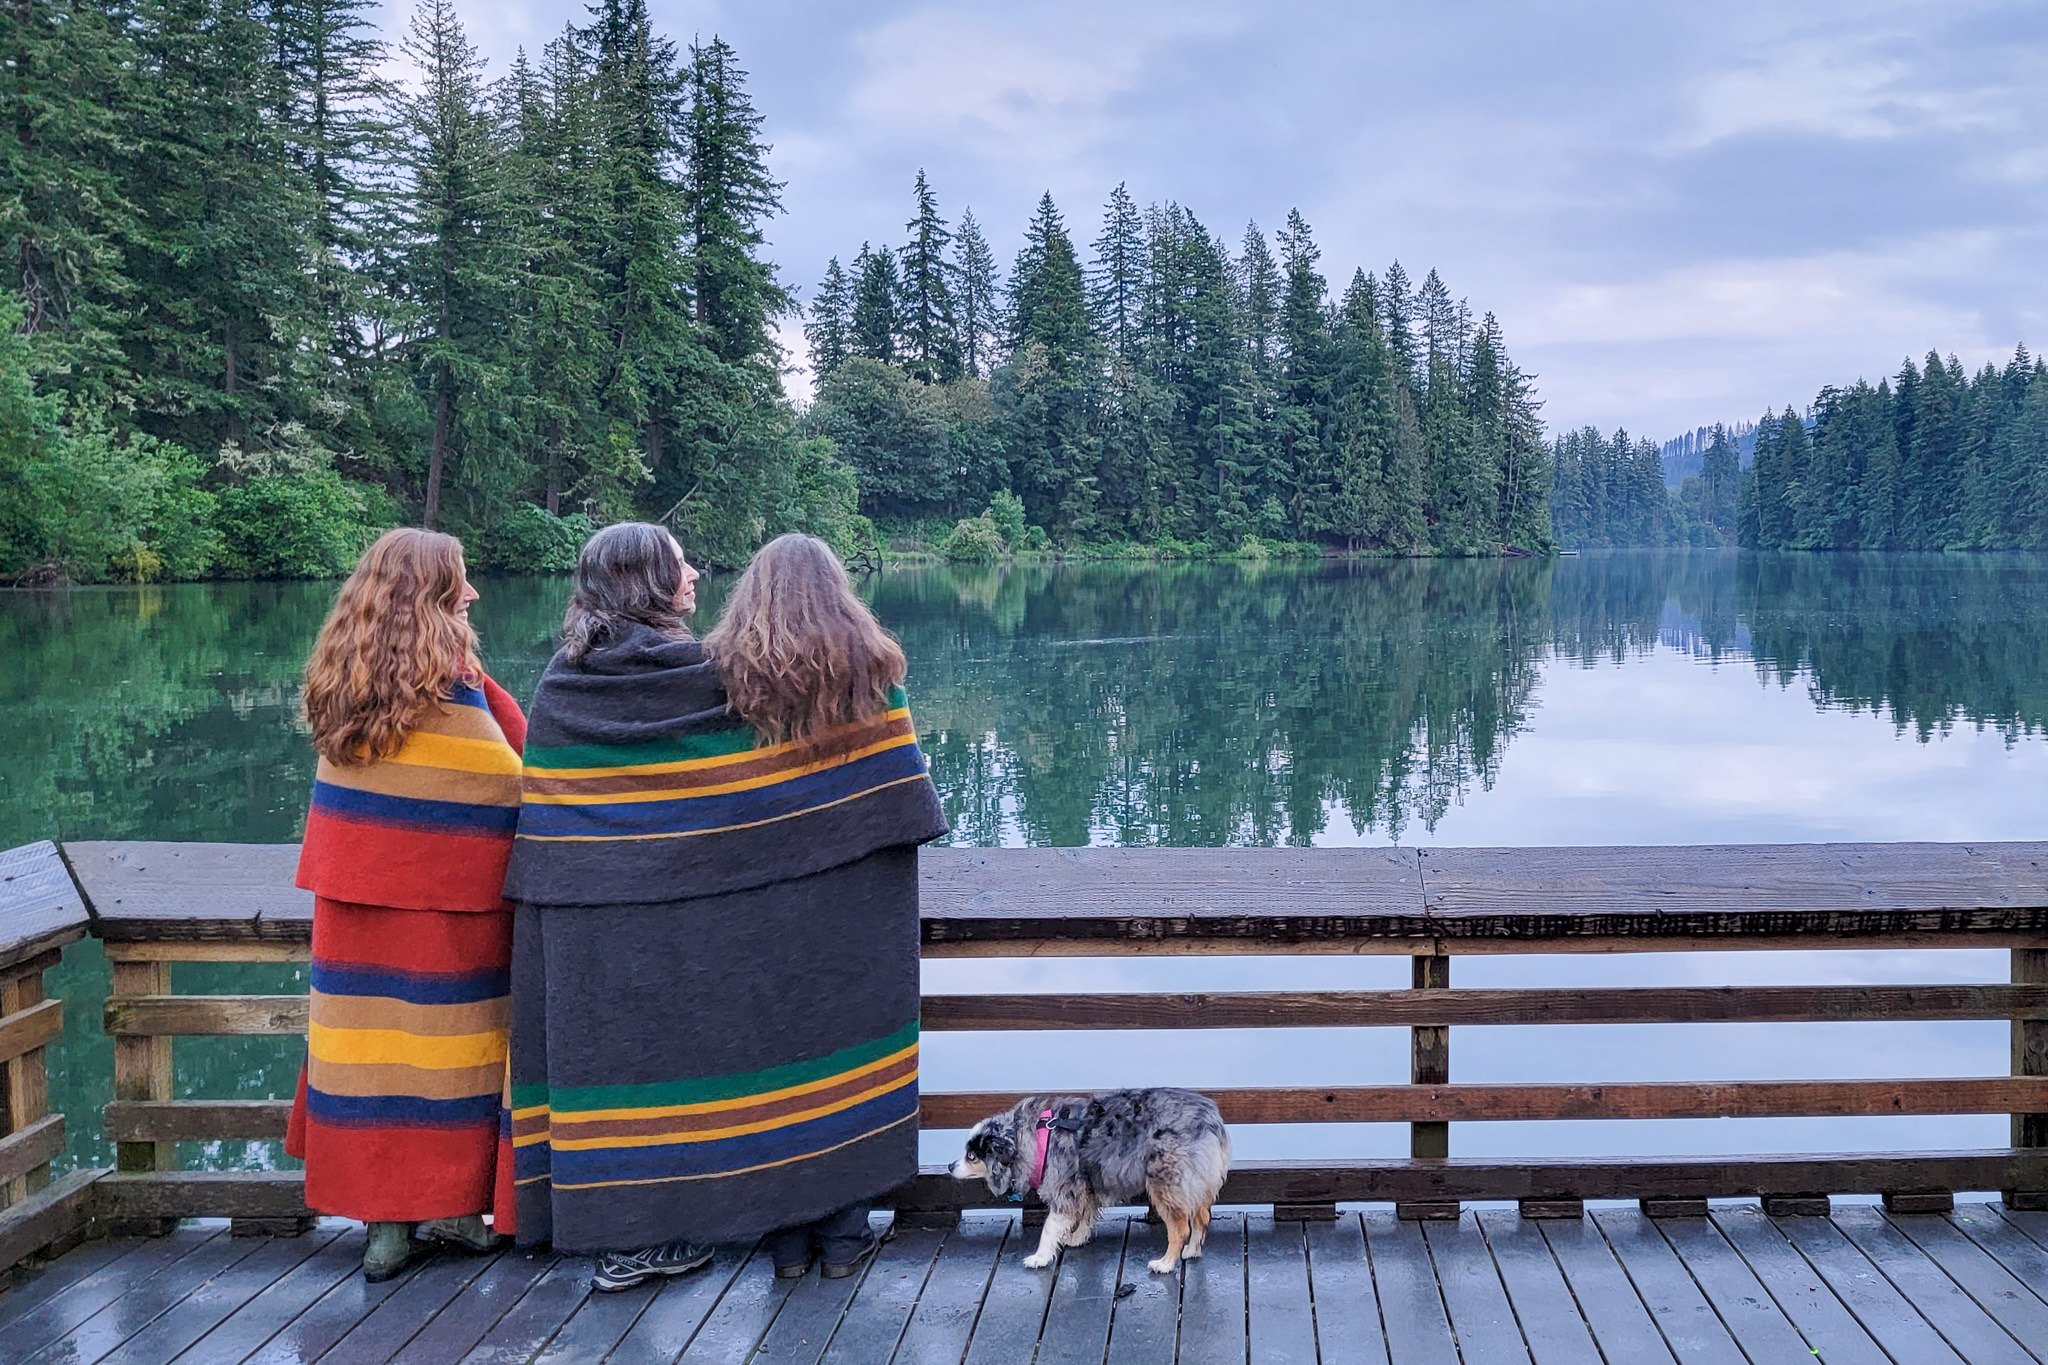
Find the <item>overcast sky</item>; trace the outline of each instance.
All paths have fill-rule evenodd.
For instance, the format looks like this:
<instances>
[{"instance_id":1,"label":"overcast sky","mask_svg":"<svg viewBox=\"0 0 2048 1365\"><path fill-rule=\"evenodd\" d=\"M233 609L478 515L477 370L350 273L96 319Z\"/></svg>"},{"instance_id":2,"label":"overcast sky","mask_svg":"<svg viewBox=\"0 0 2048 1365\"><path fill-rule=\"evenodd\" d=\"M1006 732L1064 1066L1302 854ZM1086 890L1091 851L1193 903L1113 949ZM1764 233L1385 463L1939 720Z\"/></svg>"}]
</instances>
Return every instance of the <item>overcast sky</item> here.
<instances>
[{"instance_id":1,"label":"overcast sky","mask_svg":"<svg viewBox=\"0 0 2048 1365\"><path fill-rule=\"evenodd\" d=\"M1398 258L1416 280L1435 266L1454 292L1500 317L1512 355L1538 378L1552 430L1589 422L1657 437L1810 399L1823 383L1875 379L1935 346L1973 365L2048 338L2048 3L1779 0L1305 4L1284 0L1144 0L1140 3L803 3L652 0L656 21L680 40L717 31L736 46L765 119L788 212L769 231L783 278L808 297L828 256L902 238L915 171L926 168L949 219L971 205L1006 266L1041 190L1050 190L1084 247L1113 185L1124 180L1141 203L1174 198L1235 244L1249 219L1271 231L1297 206L1312 224L1333 284ZM581 0L464 0L460 9L493 74L585 12ZM394 36L411 0L385 0Z\"/></svg>"}]
</instances>

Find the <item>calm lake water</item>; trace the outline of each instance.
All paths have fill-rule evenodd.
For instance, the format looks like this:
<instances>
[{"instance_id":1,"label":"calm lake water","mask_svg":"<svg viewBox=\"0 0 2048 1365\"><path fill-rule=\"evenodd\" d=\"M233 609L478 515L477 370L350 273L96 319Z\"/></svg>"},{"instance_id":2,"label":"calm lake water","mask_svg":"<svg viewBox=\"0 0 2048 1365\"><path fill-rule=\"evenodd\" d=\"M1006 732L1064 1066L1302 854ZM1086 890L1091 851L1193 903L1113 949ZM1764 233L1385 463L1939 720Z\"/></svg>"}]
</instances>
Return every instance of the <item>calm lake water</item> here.
<instances>
[{"instance_id":1,"label":"calm lake water","mask_svg":"<svg viewBox=\"0 0 2048 1365\"><path fill-rule=\"evenodd\" d=\"M912 658L911 698L957 842L976 845L1583 844L2041 838L2048 823L2048 559L1641 553L1514 561L898 570L864 587ZM296 679L333 585L254 584L0 596L0 848L39 838L291 841L300 830L311 756L294 716ZM2004 1074L2005 1026L1961 1024L1471 1028L1454 1033L1453 1079L1587 1081ZM924 1081L930 1089L1364 1083L1406 1080L1405 1033L1367 1030L930 1036ZM2001 1144L2003 1117L1456 1125L1459 1155L1834 1150ZM2004 980L2003 953L1929 952L1460 959L1458 985ZM1401 960L1231 959L933 963L927 984L947 990L1287 989L1405 985ZM73 1120L70 1162L112 1163L93 1115L110 1090L111 1044L98 1030L106 967L91 943L71 948L54 986L70 1003L51 1090ZM523 698L545 662L568 588L562 579L485 580L475 614L494 675ZM295 1040L181 1040L175 1055L184 1093L207 1098L288 1097L303 1046ZM1240 1129L1240 1155L1389 1154L1405 1150L1405 1129L1382 1126ZM182 989L289 990L304 976L275 967L179 966ZM273 1148L187 1151L193 1162L274 1164ZM723 594L715 580L701 594L707 621Z\"/></svg>"}]
</instances>

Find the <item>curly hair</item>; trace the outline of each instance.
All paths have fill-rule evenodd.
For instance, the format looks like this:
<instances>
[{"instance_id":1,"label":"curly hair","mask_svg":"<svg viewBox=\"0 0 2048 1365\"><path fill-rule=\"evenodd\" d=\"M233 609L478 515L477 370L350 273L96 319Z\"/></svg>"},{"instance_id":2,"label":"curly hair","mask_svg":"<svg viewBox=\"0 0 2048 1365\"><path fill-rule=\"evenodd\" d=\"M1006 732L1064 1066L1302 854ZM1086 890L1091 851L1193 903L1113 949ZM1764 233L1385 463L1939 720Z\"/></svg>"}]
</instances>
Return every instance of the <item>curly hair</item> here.
<instances>
[{"instance_id":1,"label":"curly hair","mask_svg":"<svg viewBox=\"0 0 2048 1365\"><path fill-rule=\"evenodd\" d=\"M724 684L732 710L772 743L808 741L833 728L873 717L886 708L889 690L905 678L906 660L901 647L854 592L846 571L828 546L813 537L793 533L780 536L758 551L727 597L718 625L703 639Z\"/></svg>"},{"instance_id":2,"label":"curly hair","mask_svg":"<svg viewBox=\"0 0 2048 1365\"><path fill-rule=\"evenodd\" d=\"M462 544L450 535L403 527L386 532L366 552L341 589L320 632L305 671L303 700L316 751L337 766L367 763L394 754L426 708L441 703L459 681L473 682L482 675L476 633L458 613L466 578Z\"/></svg>"}]
</instances>

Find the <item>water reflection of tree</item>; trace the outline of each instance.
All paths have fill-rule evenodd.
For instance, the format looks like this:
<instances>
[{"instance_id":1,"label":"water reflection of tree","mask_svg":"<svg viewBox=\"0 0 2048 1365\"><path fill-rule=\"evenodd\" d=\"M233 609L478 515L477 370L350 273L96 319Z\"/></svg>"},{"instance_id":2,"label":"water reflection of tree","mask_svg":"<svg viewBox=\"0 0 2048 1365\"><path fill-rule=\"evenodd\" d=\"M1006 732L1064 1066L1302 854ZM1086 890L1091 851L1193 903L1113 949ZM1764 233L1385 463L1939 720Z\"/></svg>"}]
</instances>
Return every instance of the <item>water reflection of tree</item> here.
<instances>
[{"instance_id":1,"label":"water reflection of tree","mask_svg":"<svg viewBox=\"0 0 2048 1365\"><path fill-rule=\"evenodd\" d=\"M1507 735L1523 724L1548 636L1545 605L1553 570L1544 562L1365 562L1320 566L1169 566L1138 573L1115 567L1034 568L884 577L875 590L880 614L898 625L917 670L914 694L959 841L1207 845L1312 842L1335 815L1356 829L1397 833L1414 820L1429 826L1474 783L1491 782Z\"/></svg>"},{"instance_id":2,"label":"water reflection of tree","mask_svg":"<svg viewBox=\"0 0 2048 1365\"><path fill-rule=\"evenodd\" d=\"M1741 556L1734 607L1750 631L1759 675L1786 684L1803 679L1818 704L1878 714L1924 741L1961 723L1992 728L2014 743L2022 736L2048 733L2048 615L2048 559L2016 555L1758 554Z\"/></svg>"}]
</instances>

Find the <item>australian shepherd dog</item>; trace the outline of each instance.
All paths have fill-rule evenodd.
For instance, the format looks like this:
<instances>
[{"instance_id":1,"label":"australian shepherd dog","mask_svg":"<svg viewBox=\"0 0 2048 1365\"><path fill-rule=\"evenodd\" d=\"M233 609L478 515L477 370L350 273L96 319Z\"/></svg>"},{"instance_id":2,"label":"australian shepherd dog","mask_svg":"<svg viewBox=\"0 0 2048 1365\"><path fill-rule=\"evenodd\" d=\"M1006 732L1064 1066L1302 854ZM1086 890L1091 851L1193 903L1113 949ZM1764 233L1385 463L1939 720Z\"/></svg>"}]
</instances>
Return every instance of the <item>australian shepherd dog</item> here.
<instances>
[{"instance_id":1,"label":"australian shepherd dog","mask_svg":"<svg viewBox=\"0 0 2048 1365\"><path fill-rule=\"evenodd\" d=\"M1030 1268L1050 1266L1060 1245L1079 1246L1089 1240L1099 1210L1147 1200L1168 1232L1165 1253L1147 1264L1154 1273L1171 1273L1180 1260L1200 1257L1215 1203L1230 1165L1230 1140L1217 1106L1207 1097L1183 1090L1158 1088L1107 1092L1089 1097L1031 1096L975 1125L951 1171L956 1178L985 1180L992 1194L1009 1199L1036 1193L1049 1210L1038 1247L1023 1263Z\"/></svg>"}]
</instances>

